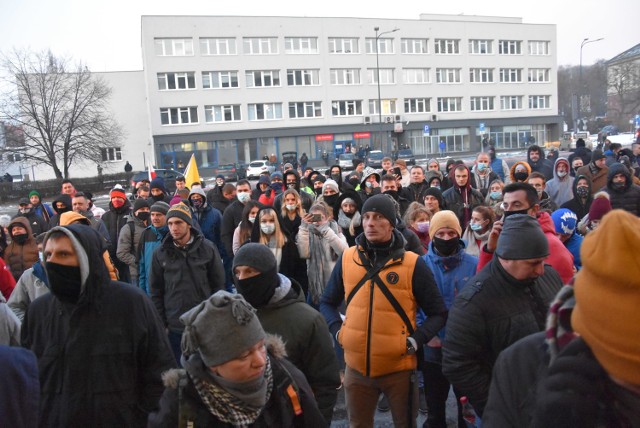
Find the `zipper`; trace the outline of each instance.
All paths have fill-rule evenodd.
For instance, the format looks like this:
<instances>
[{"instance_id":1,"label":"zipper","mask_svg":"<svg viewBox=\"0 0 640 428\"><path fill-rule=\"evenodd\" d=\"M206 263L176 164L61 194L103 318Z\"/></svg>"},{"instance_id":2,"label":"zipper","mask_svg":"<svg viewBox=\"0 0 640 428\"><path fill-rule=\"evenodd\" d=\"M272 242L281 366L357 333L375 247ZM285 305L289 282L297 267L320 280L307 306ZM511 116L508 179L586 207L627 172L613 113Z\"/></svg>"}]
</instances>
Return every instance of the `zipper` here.
<instances>
[{"instance_id":1,"label":"zipper","mask_svg":"<svg viewBox=\"0 0 640 428\"><path fill-rule=\"evenodd\" d=\"M370 375L370 361L371 339L372 318L373 312L373 300L374 286L374 282L372 279L370 282L370 290L369 309L367 329L366 359L365 370L366 372L365 374L368 378Z\"/></svg>"}]
</instances>

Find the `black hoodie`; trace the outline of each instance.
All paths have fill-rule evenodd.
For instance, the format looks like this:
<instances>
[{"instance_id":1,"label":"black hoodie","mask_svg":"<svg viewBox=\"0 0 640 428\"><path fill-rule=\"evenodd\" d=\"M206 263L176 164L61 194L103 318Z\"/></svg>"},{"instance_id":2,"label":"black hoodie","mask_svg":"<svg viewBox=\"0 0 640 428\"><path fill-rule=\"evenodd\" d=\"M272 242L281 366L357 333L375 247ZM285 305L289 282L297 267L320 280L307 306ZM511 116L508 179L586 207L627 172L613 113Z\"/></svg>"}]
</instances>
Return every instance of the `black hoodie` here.
<instances>
[{"instance_id":1,"label":"black hoodie","mask_svg":"<svg viewBox=\"0 0 640 428\"><path fill-rule=\"evenodd\" d=\"M607 185L604 190L609 194L612 209L623 209L637 216L640 216L640 186L633 185L631 173L627 167L620 163L617 162L612 164L609 167L607 179ZM613 177L618 174L622 174L627 178L623 189L618 190L613 187Z\"/></svg>"},{"instance_id":2,"label":"black hoodie","mask_svg":"<svg viewBox=\"0 0 640 428\"><path fill-rule=\"evenodd\" d=\"M553 167L546 162L544 149L536 145L533 145L528 147L527 154L527 162L531 168L532 173L534 171L542 173L546 177L547 181L554 178ZM532 151L537 151L540 153L540 157L538 161L534 162L531 159L530 155Z\"/></svg>"},{"instance_id":3,"label":"black hoodie","mask_svg":"<svg viewBox=\"0 0 640 428\"><path fill-rule=\"evenodd\" d=\"M60 221L60 215L65 212L72 211L72 199L70 195L66 194L62 194L52 201L52 207L56 214L50 218L49 223L49 229L59 225ZM56 206L58 202L64 203L66 207L64 209L58 210Z\"/></svg>"},{"instance_id":4,"label":"black hoodie","mask_svg":"<svg viewBox=\"0 0 640 428\"><path fill-rule=\"evenodd\" d=\"M305 212L309 212L309 210L315 199L305 191L301 191L300 178L299 174L294 170L289 170L283 174L283 182L285 186L285 190L288 188L286 184L288 175L294 175L296 182L294 188L299 194L301 199L303 208ZM276 196L274 203L274 208L278 214L281 210L283 197L284 192Z\"/></svg>"},{"instance_id":5,"label":"black hoodie","mask_svg":"<svg viewBox=\"0 0 640 428\"><path fill-rule=\"evenodd\" d=\"M592 185L591 180L587 177L583 175L578 175L575 179L573 183L573 192L574 198L564 203L560 208L565 208L570 210L576 214L579 221L588 214L592 201L593 203L592 189ZM589 193L585 202L583 203L581 198L578 196L576 192L578 181L582 179L586 180L589 189Z\"/></svg>"}]
</instances>

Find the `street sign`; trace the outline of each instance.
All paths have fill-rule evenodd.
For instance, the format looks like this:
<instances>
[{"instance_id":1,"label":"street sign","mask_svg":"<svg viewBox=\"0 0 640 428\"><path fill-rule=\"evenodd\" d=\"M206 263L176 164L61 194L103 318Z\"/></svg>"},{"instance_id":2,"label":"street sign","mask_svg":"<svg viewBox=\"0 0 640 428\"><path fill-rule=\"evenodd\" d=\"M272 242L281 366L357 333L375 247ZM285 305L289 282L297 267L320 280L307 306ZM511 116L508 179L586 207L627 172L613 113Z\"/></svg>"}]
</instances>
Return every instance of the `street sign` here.
<instances>
[{"instance_id":1,"label":"street sign","mask_svg":"<svg viewBox=\"0 0 640 428\"><path fill-rule=\"evenodd\" d=\"M484 132L485 130L485 123L480 123L479 126L479 130L480 132Z\"/></svg>"},{"instance_id":2,"label":"street sign","mask_svg":"<svg viewBox=\"0 0 640 428\"><path fill-rule=\"evenodd\" d=\"M430 126L428 125L424 125L423 134L423 136L430 136Z\"/></svg>"}]
</instances>

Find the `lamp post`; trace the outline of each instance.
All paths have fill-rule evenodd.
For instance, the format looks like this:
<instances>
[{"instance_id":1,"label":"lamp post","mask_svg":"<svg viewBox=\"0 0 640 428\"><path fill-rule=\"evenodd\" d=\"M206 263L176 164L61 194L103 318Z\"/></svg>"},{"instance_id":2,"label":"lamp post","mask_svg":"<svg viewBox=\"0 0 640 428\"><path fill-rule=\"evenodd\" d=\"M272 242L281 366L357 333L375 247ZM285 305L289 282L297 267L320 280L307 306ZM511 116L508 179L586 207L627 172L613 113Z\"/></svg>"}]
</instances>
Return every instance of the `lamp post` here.
<instances>
[{"instance_id":1,"label":"lamp post","mask_svg":"<svg viewBox=\"0 0 640 428\"><path fill-rule=\"evenodd\" d=\"M574 131L577 132L578 130L578 122L581 116L581 96L583 91L582 80L582 73L583 69L582 64L582 57L583 47L587 44L597 42L602 40L605 38L600 38L593 40L589 40L589 38L584 38L581 43L580 50L579 76L579 84L577 104L577 116L574 120L575 125L574 126Z\"/></svg>"},{"instance_id":2,"label":"lamp post","mask_svg":"<svg viewBox=\"0 0 640 428\"><path fill-rule=\"evenodd\" d=\"M381 98L380 78L379 55L379 48L378 44L381 36L398 31L399 27L392 30L378 33L380 27L373 27L376 34L375 41L376 65L377 94L378 106L379 126L380 146L380 150L384 152L382 145L383 125L382 119Z\"/></svg>"}]
</instances>

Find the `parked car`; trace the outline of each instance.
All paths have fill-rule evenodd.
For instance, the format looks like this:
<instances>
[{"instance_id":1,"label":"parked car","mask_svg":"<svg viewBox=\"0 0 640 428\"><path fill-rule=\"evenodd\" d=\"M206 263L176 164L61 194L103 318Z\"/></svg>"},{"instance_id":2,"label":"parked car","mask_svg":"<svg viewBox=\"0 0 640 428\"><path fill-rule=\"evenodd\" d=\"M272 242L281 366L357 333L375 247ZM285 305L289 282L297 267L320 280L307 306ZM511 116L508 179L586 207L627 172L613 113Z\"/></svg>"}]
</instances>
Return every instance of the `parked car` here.
<instances>
[{"instance_id":1,"label":"parked car","mask_svg":"<svg viewBox=\"0 0 640 428\"><path fill-rule=\"evenodd\" d=\"M246 171L246 175L248 179L257 179L262 172L267 171L271 174L271 173L275 172L276 166L266 160L255 160L250 163Z\"/></svg>"},{"instance_id":2,"label":"parked car","mask_svg":"<svg viewBox=\"0 0 640 428\"><path fill-rule=\"evenodd\" d=\"M245 176L244 171L240 174L240 168L235 164L224 164L213 168L212 173L213 176L222 175L224 176L225 181L238 181L240 178Z\"/></svg>"},{"instance_id":3,"label":"parked car","mask_svg":"<svg viewBox=\"0 0 640 428\"><path fill-rule=\"evenodd\" d=\"M296 169L298 168L298 156L296 151L289 151L287 152L283 152L281 156L282 161L281 163L283 167L285 165L284 164L288 163L292 164L293 168Z\"/></svg>"},{"instance_id":4,"label":"parked car","mask_svg":"<svg viewBox=\"0 0 640 428\"><path fill-rule=\"evenodd\" d=\"M376 150L372 150L374 151L370 151L366 158L365 163L367 167L377 168L381 168L382 166L382 160L384 157L382 151Z\"/></svg>"},{"instance_id":5,"label":"parked car","mask_svg":"<svg viewBox=\"0 0 640 428\"><path fill-rule=\"evenodd\" d=\"M351 153L344 153L339 155L338 159L338 163L342 170L352 170L354 169L353 160L355 159L355 155Z\"/></svg>"},{"instance_id":6,"label":"parked car","mask_svg":"<svg viewBox=\"0 0 640 428\"><path fill-rule=\"evenodd\" d=\"M416 161L415 157L411 149L402 149L397 152L396 160L399 159L403 159L406 163L408 165L415 165Z\"/></svg>"},{"instance_id":7,"label":"parked car","mask_svg":"<svg viewBox=\"0 0 640 428\"><path fill-rule=\"evenodd\" d=\"M156 177L160 177L164 180L165 188L170 192L175 192L176 188L175 181L176 178L182 176L182 173L172 169L156 169L154 170ZM148 179L149 175L148 170L136 172L132 177L130 183L130 189L133 191L137 182L143 179Z\"/></svg>"}]
</instances>

